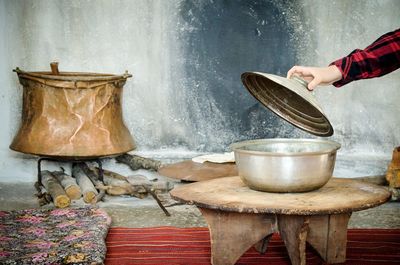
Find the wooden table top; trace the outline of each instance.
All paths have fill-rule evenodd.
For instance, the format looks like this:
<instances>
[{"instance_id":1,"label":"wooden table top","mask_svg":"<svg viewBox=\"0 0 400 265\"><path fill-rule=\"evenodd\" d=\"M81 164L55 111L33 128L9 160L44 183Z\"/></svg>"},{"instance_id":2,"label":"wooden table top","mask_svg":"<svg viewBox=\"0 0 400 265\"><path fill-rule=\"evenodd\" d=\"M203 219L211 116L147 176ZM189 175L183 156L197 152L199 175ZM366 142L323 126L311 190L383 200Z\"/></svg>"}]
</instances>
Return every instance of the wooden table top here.
<instances>
[{"instance_id":1,"label":"wooden table top","mask_svg":"<svg viewBox=\"0 0 400 265\"><path fill-rule=\"evenodd\" d=\"M223 164L207 162L201 163L197 163L190 160L184 161L172 164L164 165L157 171L161 175L172 178L187 181L201 181L230 176L235 176L239 173L237 173L236 163L221 163Z\"/></svg>"},{"instance_id":2,"label":"wooden table top","mask_svg":"<svg viewBox=\"0 0 400 265\"><path fill-rule=\"evenodd\" d=\"M352 179L332 178L326 185L319 189L314 191L302 193L275 193L263 192L252 190L245 185L238 176L221 178L188 184L176 188L171 191L171 196L175 199L204 208L235 212L254 213L271 213L276 214L299 215L336 214L356 211L374 207L384 203L389 200L391 193L384 187Z\"/></svg>"}]
</instances>

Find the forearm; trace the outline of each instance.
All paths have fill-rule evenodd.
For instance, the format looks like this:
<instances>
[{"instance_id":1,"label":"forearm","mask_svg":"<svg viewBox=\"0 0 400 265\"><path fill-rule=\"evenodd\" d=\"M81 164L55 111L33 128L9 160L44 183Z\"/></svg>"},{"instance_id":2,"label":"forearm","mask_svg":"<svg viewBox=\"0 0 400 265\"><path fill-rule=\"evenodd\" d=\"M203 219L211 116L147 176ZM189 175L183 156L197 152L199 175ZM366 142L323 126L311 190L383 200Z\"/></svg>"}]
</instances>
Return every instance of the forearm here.
<instances>
[{"instance_id":1,"label":"forearm","mask_svg":"<svg viewBox=\"0 0 400 265\"><path fill-rule=\"evenodd\" d=\"M339 87L349 83L355 80L371 78L385 75L399 68L400 66L400 29L397 30L389 33L382 36L373 43L363 50L355 50L347 56L340 59L330 64L331 65L335 65L340 71L342 75L342 79L332 84Z\"/></svg>"}]
</instances>

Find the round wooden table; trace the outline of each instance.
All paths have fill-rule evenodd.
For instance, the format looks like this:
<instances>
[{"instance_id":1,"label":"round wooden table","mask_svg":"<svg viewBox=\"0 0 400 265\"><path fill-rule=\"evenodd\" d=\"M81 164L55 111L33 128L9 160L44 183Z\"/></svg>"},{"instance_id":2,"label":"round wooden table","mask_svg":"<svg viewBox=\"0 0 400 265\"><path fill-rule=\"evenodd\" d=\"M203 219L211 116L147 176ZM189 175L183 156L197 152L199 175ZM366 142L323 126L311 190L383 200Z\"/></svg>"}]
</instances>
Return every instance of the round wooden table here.
<instances>
[{"instance_id":1,"label":"round wooden table","mask_svg":"<svg viewBox=\"0 0 400 265\"><path fill-rule=\"evenodd\" d=\"M265 252L269 240L274 232L279 231L288 251L292 264L305 264L305 252L306 242L312 245L327 263L341 263L346 261L347 225L352 212L374 207L384 203L391 197L390 192L383 187L351 179L332 178L326 185L317 190L304 193L270 193L251 190L241 181L240 176L221 178L189 184L175 188L170 192L173 198L187 203L196 205L202 213L210 229L211 247L211 261L213 265L228 264L234 264L253 244L259 252Z\"/></svg>"},{"instance_id":2,"label":"round wooden table","mask_svg":"<svg viewBox=\"0 0 400 265\"><path fill-rule=\"evenodd\" d=\"M230 176L234 176L238 174L236 164L234 163L220 163L222 164L207 162L201 163L197 163L190 160L186 160L184 161L172 164L168 164L164 165L158 169L158 173L164 176L185 181L193 181L191 182L208 180L217 178Z\"/></svg>"}]
</instances>

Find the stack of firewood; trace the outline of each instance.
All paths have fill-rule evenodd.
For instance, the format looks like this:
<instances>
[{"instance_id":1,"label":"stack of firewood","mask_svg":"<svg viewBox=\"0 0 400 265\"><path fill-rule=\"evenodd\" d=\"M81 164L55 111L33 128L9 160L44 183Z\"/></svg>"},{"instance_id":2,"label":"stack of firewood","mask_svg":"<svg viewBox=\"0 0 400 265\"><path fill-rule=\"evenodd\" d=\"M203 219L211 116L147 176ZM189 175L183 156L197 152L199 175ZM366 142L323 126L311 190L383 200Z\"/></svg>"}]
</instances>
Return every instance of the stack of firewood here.
<instances>
[{"instance_id":1,"label":"stack of firewood","mask_svg":"<svg viewBox=\"0 0 400 265\"><path fill-rule=\"evenodd\" d=\"M117 196L118 195L127 195L139 198L144 198L150 193L167 215L169 215L156 194L166 193L173 188L172 184L166 181L150 180L146 177L141 175L124 176L114 172L102 169L102 176L101 178L99 168L90 166L82 161L81 163L74 163L72 167L71 175L68 175L64 170L60 171L49 171L47 170L41 171L41 184L35 183L38 190L39 203L42 205L53 202L56 207L63 208L70 206L72 200L78 200L82 198L85 203L94 204L102 199L105 194ZM116 158L117 162L127 164L133 170L143 169L152 170L157 170L162 164L158 161L134 155L125 154Z\"/></svg>"}]
</instances>

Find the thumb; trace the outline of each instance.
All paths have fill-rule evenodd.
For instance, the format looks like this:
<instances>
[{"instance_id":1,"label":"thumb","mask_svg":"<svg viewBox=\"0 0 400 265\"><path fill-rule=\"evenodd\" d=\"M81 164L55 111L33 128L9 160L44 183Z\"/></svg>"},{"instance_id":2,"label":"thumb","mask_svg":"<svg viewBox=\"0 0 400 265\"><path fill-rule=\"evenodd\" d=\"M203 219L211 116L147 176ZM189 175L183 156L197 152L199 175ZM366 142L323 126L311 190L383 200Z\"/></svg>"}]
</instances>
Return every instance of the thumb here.
<instances>
[{"instance_id":1,"label":"thumb","mask_svg":"<svg viewBox=\"0 0 400 265\"><path fill-rule=\"evenodd\" d=\"M320 83L320 81L316 78L315 78L310 82L309 83L307 88L309 89L307 90L313 91Z\"/></svg>"}]
</instances>

